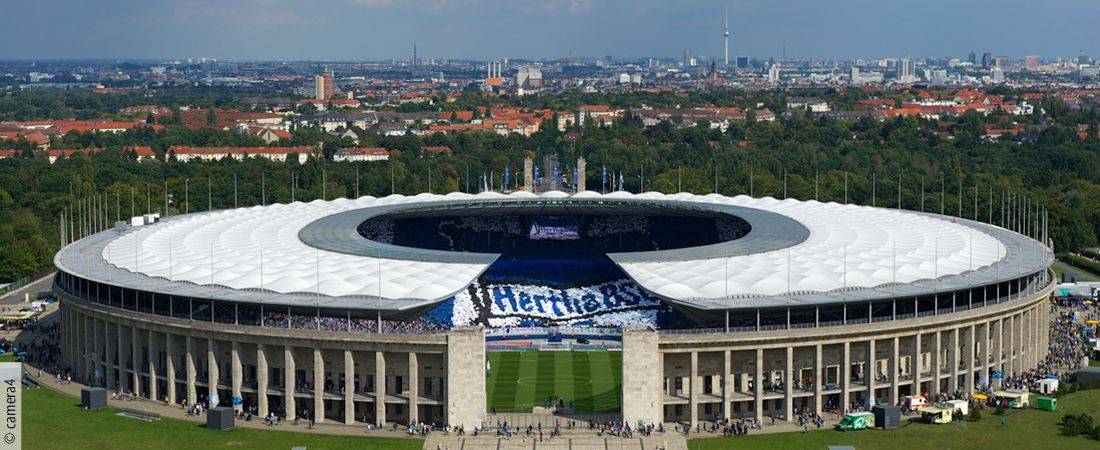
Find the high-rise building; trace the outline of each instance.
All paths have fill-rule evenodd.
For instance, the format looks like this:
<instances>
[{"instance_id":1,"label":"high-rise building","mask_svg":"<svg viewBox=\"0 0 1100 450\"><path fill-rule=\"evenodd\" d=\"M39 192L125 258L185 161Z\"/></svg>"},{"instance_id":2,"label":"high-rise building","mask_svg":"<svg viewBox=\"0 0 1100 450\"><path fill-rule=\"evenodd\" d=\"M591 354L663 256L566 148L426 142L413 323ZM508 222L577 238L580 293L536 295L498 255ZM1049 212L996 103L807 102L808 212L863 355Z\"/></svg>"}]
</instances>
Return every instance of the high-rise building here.
<instances>
[{"instance_id":1,"label":"high-rise building","mask_svg":"<svg viewBox=\"0 0 1100 450\"><path fill-rule=\"evenodd\" d=\"M861 82L860 71L859 67L855 66L850 66L850 83L857 84Z\"/></svg>"},{"instance_id":2,"label":"high-rise building","mask_svg":"<svg viewBox=\"0 0 1100 450\"><path fill-rule=\"evenodd\" d=\"M1005 79L1004 71L999 67L994 66L991 70L991 78L994 83L1004 83Z\"/></svg>"},{"instance_id":3,"label":"high-rise building","mask_svg":"<svg viewBox=\"0 0 1100 450\"><path fill-rule=\"evenodd\" d=\"M992 54L988 52L984 52L982 56L982 67L987 69L991 67L992 67L993 59Z\"/></svg>"},{"instance_id":4,"label":"high-rise building","mask_svg":"<svg viewBox=\"0 0 1100 450\"><path fill-rule=\"evenodd\" d=\"M1082 50L1079 54L1077 60L1077 61L1079 65L1086 65L1090 63L1090 59L1088 55Z\"/></svg>"},{"instance_id":5,"label":"high-rise building","mask_svg":"<svg viewBox=\"0 0 1100 450\"><path fill-rule=\"evenodd\" d=\"M724 39L724 66L729 66L729 37L730 35L728 21L728 7L725 11L725 22L723 35Z\"/></svg>"},{"instance_id":6,"label":"high-rise building","mask_svg":"<svg viewBox=\"0 0 1100 450\"><path fill-rule=\"evenodd\" d=\"M529 88L533 89L542 87L543 83L541 69L537 67L529 66L522 66L517 69L516 76L516 85L521 88Z\"/></svg>"},{"instance_id":7,"label":"high-rise building","mask_svg":"<svg viewBox=\"0 0 1100 450\"><path fill-rule=\"evenodd\" d=\"M768 76L768 81L771 83L778 83L780 80L780 64L773 64L769 67Z\"/></svg>"},{"instance_id":8,"label":"high-rise building","mask_svg":"<svg viewBox=\"0 0 1100 450\"><path fill-rule=\"evenodd\" d=\"M741 55L736 57L736 65L737 69L741 70L749 68L749 56Z\"/></svg>"},{"instance_id":9,"label":"high-rise building","mask_svg":"<svg viewBox=\"0 0 1100 450\"><path fill-rule=\"evenodd\" d=\"M1002 56L998 56L993 58L993 67L999 68L1003 70L1005 67L1005 63L1007 58Z\"/></svg>"},{"instance_id":10,"label":"high-rise building","mask_svg":"<svg viewBox=\"0 0 1100 450\"><path fill-rule=\"evenodd\" d=\"M315 99L322 100L326 100L332 97L335 93L333 75L330 73L320 75L316 75L314 79L314 91Z\"/></svg>"},{"instance_id":11,"label":"high-rise building","mask_svg":"<svg viewBox=\"0 0 1100 450\"><path fill-rule=\"evenodd\" d=\"M902 58L899 62L897 73L897 79L901 82L911 82L916 80L913 61L908 58Z\"/></svg>"},{"instance_id":12,"label":"high-rise building","mask_svg":"<svg viewBox=\"0 0 1100 450\"><path fill-rule=\"evenodd\" d=\"M976 53L972 51L968 53L968 60L972 65L976 65L977 63L976 57Z\"/></svg>"},{"instance_id":13,"label":"high-rise building","mask_svg":"<svg viewBox=\"0 0 1100 450\"><path fill-rule=\"evenodd\" d=\"M1039 65L1040 59L1039 61L1039 56L1033 55L1029 55L1025 57L1025 66L1028 71L1038 71Z\"/></svg>"}]
</instances>

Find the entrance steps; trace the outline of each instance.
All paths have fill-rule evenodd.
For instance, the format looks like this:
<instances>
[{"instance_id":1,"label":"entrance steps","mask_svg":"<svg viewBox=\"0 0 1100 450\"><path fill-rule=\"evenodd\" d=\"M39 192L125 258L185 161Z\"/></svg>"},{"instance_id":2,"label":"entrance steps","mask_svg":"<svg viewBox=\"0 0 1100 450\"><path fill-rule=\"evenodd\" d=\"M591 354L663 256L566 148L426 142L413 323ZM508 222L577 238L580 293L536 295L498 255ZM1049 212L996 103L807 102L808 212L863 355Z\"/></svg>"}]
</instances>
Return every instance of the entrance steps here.
<instances>
[{"instance_id":1,"label":"entrance steps","mask_svg":"<svg viewBox=\"0 0 1100 450\"><path fill-rule=\"evenodd\" d=\"M539 442L537 437L533 439L515 435L510 439L484 435L475 437L469 436L445 435L441 433L434 433L426 439L423 448L425 450L628 450L688 450L687 442L682 435L676 433L656 434L649 437L634 437L625 439L612 436L600 437L589 431L582 433L574 429L557 437Z\"/></svg>"}]
</instances>

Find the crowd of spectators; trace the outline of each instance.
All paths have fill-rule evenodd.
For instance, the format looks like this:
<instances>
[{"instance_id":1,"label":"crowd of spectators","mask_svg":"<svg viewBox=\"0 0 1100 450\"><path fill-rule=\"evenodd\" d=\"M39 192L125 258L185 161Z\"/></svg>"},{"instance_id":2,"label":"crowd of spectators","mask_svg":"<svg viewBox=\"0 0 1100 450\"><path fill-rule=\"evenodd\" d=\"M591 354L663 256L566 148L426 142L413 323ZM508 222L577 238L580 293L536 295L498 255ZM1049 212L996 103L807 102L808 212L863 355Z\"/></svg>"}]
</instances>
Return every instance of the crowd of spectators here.
<instances>
[{"instance_id":1,"label":"crowd of spectators","mask_svg":"<svg viewBox=\"0 0 1100 450\"><path fill-rule=\"evenodd\" d=\"M1051 311L1050 335L1047 355L1036 366L1018 375L1004 378L1002 384L1005 388L1016 390L1038 390L1038 383L1048 376L1062 377L1079 369L1085 357L1089 356L1088 340L1083 330L1084 324L1090 320L1100 320L1100 309L1094 304L1090 304L1074 298L1057 299L1050 305Z\"/></svg>"},{"instance_id":2,"label":"crowd of spectators","mask_svg":"<svg viewBox=\"0 0 1100 450\"><path fill-rule=\"evenodd\" d=\"M374 319L324 316L319 318L315 315L295 314L288 314L280 311L266 310L263 315L263 327L313 330L361 333L379 333L378 321ZM400 321L382 320L381 333L404 334L433 334L447 331L448 327L423 319L417 319L408 321Z\"/></svg>"}]
</instances>

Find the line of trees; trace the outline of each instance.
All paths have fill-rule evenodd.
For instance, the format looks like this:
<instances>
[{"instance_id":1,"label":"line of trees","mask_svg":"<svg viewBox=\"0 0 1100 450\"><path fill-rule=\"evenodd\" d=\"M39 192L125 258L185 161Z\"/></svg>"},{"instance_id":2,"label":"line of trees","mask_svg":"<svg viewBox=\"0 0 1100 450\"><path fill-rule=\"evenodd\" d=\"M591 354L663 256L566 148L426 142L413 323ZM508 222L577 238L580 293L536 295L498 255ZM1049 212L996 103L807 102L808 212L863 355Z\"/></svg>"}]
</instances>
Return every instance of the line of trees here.
<instances>
[{"instance_id":1,"label":"line of trees","mask_svg":"<svg viewBox=\"0 0 1100 450\"><path fill-rule=\"evenodd\" d=\"M555 154L568 167L579 155L587 158L587 184L591 190L603 189L602 170L623 174L625 189L668 192L679 190L703 194L716 190L725 195L747 194L828 201L897 206L899 194L902 208L952 214L973 218L976 199L979 219L1000 221L1002 195L1015 194L1045 205L1050 214L1050 234L1059 250L1073 251L1096 245L1100 227L1100 141L1078 138L1075 125L1091 119L1066 112L1025 142L988 142L980 138L983 124L1006 119L969 114L945 123L913 118L848 122L795 115L772 122L735 123L725 132L705 126L680 129L667 122L648 129L629 117L609 127L589 128L575 138L548 125L531 137L485 133L387 137L362 132L364 146L382 146L392 151L389 162L337 163L328 159L281 163L261 159L179 163L169 159L136 163L121 152L124 145L151 145L161 152L170 145L261 145L230 132L169 127L167 131L135 130L115 135L67 135L61 142L76 146L93 145L107 150L99 155L63 159L52 165L42 158L10 158L0 161L0 280L12 280L48 267L60 242L59 215L82 199L100 195L107 199L107 216L112 219L150 210L173 214L267 203L369 195L414 194L430 190L435 193L478 190L482 175L493 174L497 187L507 166L513 179L521 179L523 158ZM325 144L326 156L347 143L314 129L298 129L291 145ZM454 155L426 155L420 150L426 146L448 146Z\"/></svg>"}]
</instances>

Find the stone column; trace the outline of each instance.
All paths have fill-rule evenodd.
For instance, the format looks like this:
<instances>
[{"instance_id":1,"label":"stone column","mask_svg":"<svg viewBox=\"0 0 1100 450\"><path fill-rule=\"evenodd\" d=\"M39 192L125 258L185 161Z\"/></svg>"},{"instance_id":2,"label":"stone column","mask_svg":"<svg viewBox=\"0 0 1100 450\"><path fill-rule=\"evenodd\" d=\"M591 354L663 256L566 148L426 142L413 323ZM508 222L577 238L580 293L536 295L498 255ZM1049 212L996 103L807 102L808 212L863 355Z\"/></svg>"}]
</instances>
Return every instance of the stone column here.
<instances>
[{"instance_id":1,"label":"stone column","mask_svg":"<svg viewBox=\"0 0 1100 450\"><path fill-rule=\"evenodd\" d=\"M1027 342L1027 347L1026 352L1028 365L1027 365L1026 370L1034 368L1037 363L1036 354L1035 350L1037 346L1035 344L1038 336L1037 330L1036 309L1034 308L1028 311L1028 332L1029 338Z\"/></svg>"},{"instance_id":2,"label":"stone column","mask_svg":"<svg viewBox=\"0 0 1100 450\"><path fill-rule=\"evenodd\" d=\"M960 358L959 351L959 338L960 328L955 328L951 330L951 339L948 358L951 367L949 372L951 376L948 384L948 388L951 393L958 391L958 385Z\"/></svg>"},{"instance_id":3,"label":"stone column","mask_svg":"<svg viewBox=\"0 0 1100 450\"><path fill-rule=\"evenodd\" d=\"M296 385L296 370L293 352L293 348L289 346L284 346L284 400L286 416L286 420L293 421L296 417L296 401L295 397Z\"/></svg>"},{"instance_id":4,"label":"stone column","mask_svg":"<svg viewBox=\"0 0 1100 450\"><path fill-rule=\"evenodd\" d=\"M350 349L345 349L344 354L344 422L349 425L354 424L355 418L354 402L355 390L355 374L353 354Z\"/></svg>"},{"instance_id":5,"label":"stone column","mask_svg":"<svg viewBox=\"0 0 1100 450\"><path fill-rule=\"evenodd\" d=\"M186 398L189 405L194 405L197 401L196 378L196 371L194 345L195 338L189 336L185 337L186 343L185 366L186 374Z\"/></svg>"},{"instance_id":6,"label":"stone column","mask_svg":"<svg viewBox=\"0 0 1100 450\"><path fill-rule=\"evenodd\" d=\"M823 383L822 381L823 349L821 344L817 344L815 348L814 386L814 405L816 415L822 415L822 397Z\"/></svg>"},{"instance_id":7,"label":"stone column","mask_svg":"<svg viewBox=\"0 0 1100 450\"><path fill-rule=\"evenodd\" d=\"M130 327L130 341L131 345L130 352L132 371L131 375L133 395L140 397L142 392L141 387L141 378L140 363L141 349L138 329L134 327Z\"/></svg>"},{"instance_id":8,"label":"stone column","mask_svg":"<svg viewBox=\"0 0 1100 450\"><path fill-rule=\"evenodd\" d=\"M1038 326L1038 336L1040 336L1040 355L1045 359L1048 351L1051 346L1051 307L1045 299L1040 306L1041 316L1042 320Z\"/></svg>"},{"instance_id":9,"label":"stone column","mask_svg":"<svg viewBox=\"0 0 1100 450\"><path fill-rule=\"evenodd\" d=\"M387 395L386 382L385 359L384 352L380 351L375 351L375 410L376 422L381 425L384 425L386 420L386 411L385 400ZM465 380L460 380L448 379L452 384L458 381L460 387ZM452 396L457 392L453 389L449 392ZM450 355L452 349L448 348L448 354ZM448 363L452 357L448 355ZM450 372L450 363L448 366L448 372Z\"/></svg>"},{"instance_id":10,"label":"stone column","mask_svg":"<svg viewBox=\"0 0 1100 450\"><path fill-rule=\"evenodd\" d=\"M266 349L264 343L257 344L256 365L257 397L257 414L262 418L266 417L269 412L268 396L269 370L266 354Z\"/></svg>"},{"instance_id":11,"label":"stone column","mask_svg":"<svg viewBox=\"0 0 1100 450\"><path fill-rule=\"evenodd\" d=\"M898 403L899 394L900 368L898 363L900 358L900 350L899 346L900 342L900 338L895 336L892 340L891 358L890 361L889 368L891 380L890 395L890 404L893 405Z\"/></svg>"},{"instance_id":12,"label":"stone column","mask_svg":"<svg viewBox=\"0 0 1100 450\"><path fill-rule=\"evenodd\" d=\"M234 409L239 412L243 409L243 397L241 392L243 373L243 369L240 354L240 343L234 340L231 345L231 396L235 398L242 398L242 404L234 404L230 399Z\"/></svg>"},{"instance_id":13,"label":"stone column","mask_svg":"<svg viewBox=\"0 0 1100 450\"><path fill-rule=\"evenodd\" d=\"M784 383L785 396L784 397L784 408L785 420L789 422L794 420L793 407L793 387L794 377L793 358L794 348L789 346L785 348L785 360Z\"/></svg>"},{"instance_id":14,"label":"stone column","mask_svg":"<svg viewBox=\"0 0 1100 450\"><path fill-rule=\"evenodd\" d=\"M82 374L86 385L93 386L94 374L93 353L95 336L94 332L90 332L88 326L91 321L87 315L81 315L81 319L84 339L83 345L84 349L84 370Z\"/></svg>"},{"instance_id":15,"label":"stone column","mask_svg":"<svg viewBox=\"0 0 1100 450\"><path fill-rule=\"evenodd\" d=\"M912 360L911 364L913 385L912 383L912 392L915 394L919 394L922 392L921 379L922 366L921 362L922 354L921 348L922 344L922 337L920 331L914 335L913 343L914 348L911 356Z\"/></svg>"},{"instance_id":16,"label":"stone column","mask_svg":"<svg viewBox=\"0 0 1100 450\"><path fill-rule=\"evenodd\" d=\"M313 409L313 415L316 423L323 423L325 418L324 405L324 364L322 352L319 347L314 347L313 352L313 380L314 384Z\"/></svg>"},{"instance_id":17,"label":"stone column","mask_svg":"<svg viewBox=\"0 0 1100 450\"><path fill-rule=\"evenodd\" d=\"M689 427L695 428L698 418L698 392L700 389L700 384L698 380L698 353L694 351L690 353L690 369L688 381L689 389Z\"/></svg>"},{"instance_id":18,"label":"stone column","mask_svg":"<svg viewBox=\"0 0 1100 450\"><path fill-rule=\"evenodd\" d=\"M1013 375L1016 373L1014 361L1015 343L1016 335L1015 316L1009 316L1003 320L1005 320L1007 339L1007 344L1004 357L1005 358L1004 367L1005 377Z\"/></svg>"},{"instance_id":19,"label":"stone column","mask_svg":"<svg viewBox=\"0 0 1100 450\"><path fill-rule=\"evenodd\" d=\"M173 335L170 333L165 333L166 372L165 377L167 381L166 386L168 404L175 405L177 401L176 386L175 353L176 355Z\"/></svg>"},{"instance_id":20,"label":"stone column","mask_svg":"<svg viewBox=\"0 0 1100 450\"><path fill-rule=\"evenodd\" d=\"M1020 312L1020 356L1017 357L1020 359L1020 373L1027 372L1027 344L1031 339L1031 327L1026 323L1031 320L1027 320L1027 310Z\"/></svg>"},{"instance_id":21,"label":"stone column","mask_svg":"<svg viewBox=\"0 0 1100 450\"><path fill-rule=\"evenodd\" d=\"M763 349L757 347L756 354L756 358L754 380L754 400L755 416L756 420L763 420L763 396L764 392L763 387L763 374L764 354Z\"/></svg>"},{"instance_id":22,"label":"stone column","mask_svg":"<svg viewBox=\"0 0 1100 450\"><path fill-rule=\"evenodd\" d=\"M484 329L477 327L460 327L447 332L447 351L446 360L447 380L445 420L447 424L463 426L468 430L481 423L484 418L487 399L485 381L485 344ZM633 369L632 364L636 363L631 355L636 353L639 336L628 327L623 327L623 336L624 386L628 381L644 383L642 387L650 390L649 397L638 397L639 401L651 400L650 408L657 408L660 391L658 387L659 377L654 376L644 381L626 378L626 369ZM636 412L638 405L624 403L623 412L625 417L633 419L639 418ZM656 332L650 331L650 335L642 339L652 339L652 358L657 357ZM657 366L652 359L644 360L648 365L648 375L652 375Z\"/></svg>"},{"instance_id":23,"label":"stone column","mask_svg":"<svg viewBox=\"0 0 1100 450\"><path fill-rule=\"evenodd\" d=\"M841 413L846 413L849 409L851 405L850 390L851 379L850 342L846 340L843 344L843 348L841 374L842 379L840 381L841 391L841 402L840 409Z\"/></svg>"},{"instance_id":24,"label":"stone column","mask_svg":"<svg viewBox=\"0 0 1100 450\"><path fill-rule=\"evenodd\" d=\"M732 380L731 373L731 351L723 351L723 364L722 385L722 396L723 400L722 415L723 419L728 419L731 414L731 405L733 389L731 385Z\"/></svg>"},{"instance_id":25,"label":"stone column","mask_svg":"<svg viewBox=\"0 0 1100 450\"><path fill-rule=\"evenodd\" d=\"M116 389L115 381L117 373L115 367L115 347L110 337L110 323L103 319L102 324L102 335L103 353L104 357L103 364L104 368L103 372L105 379L105 387L108 389Z\"/></svg>"},{"instance_id":26,"label":"stone column","mask_svg":"<svg viewBox=\"0 0 1100 450\"><path fill-rule=\"evenodd\" d=\"M1022 374L1025 370L1025 365L1023 360L1024 348L1024 343L1026 339L1024 321L1024 314L1021 312L1017 314L1015 319L1016 331L1014 342L1015 346L1015 357L1014 362L1015 372L1018 374Z\"/></svg>"},{"instance_id":27,"label":"stone column","mask_svg":"<svg viewBox=\"0 0 1100 450\"><path fill-rule=\"evenodd\" d=\"M934 333L933 348L931 354L931 368L932 382L930 386L930 395L935 396L940 393L940 386L942 370L941 361L942 352L941 331L937 329Z\"/></svg>"},{"instance_id":28,"label":"stone column","mask_svg":"<svg viewBox=\"0 0 1100 450\"><path fill-rule=\"evenodd\" d=\"M989 367L992 361L990 353L990 327L992 326L991 322L986 322L980 325L979 348L980 355L979 364L980 366L978 379L979 383L982 375L986 376L988 382Z\"/></svg>"},{"instance_id":29,"label":"stone column","mask_svg":"<svg viewBox=\"0 0 1100 450\"><path fill-rule=\"evenodd\" d=\"M218 394L219 369L216 352L216 343L213 338L207 338L207 361L208 375L207 379L208 387L208 402L211 394ZM219 406L223 401L219 395L218 402ZM209 405L210 408L218 405Z\"/></svg>"},{"instance_id":30,"label":"stone column","mask_svg":"<svg viewBox=\"0 0 1100 450\"><path fill-rule=\"evenodd\" d=\"M975 388L975 349L976 327L975 325L971 325L967 331L967 343L966 352L967 364L966 362L967 370L965 381L967 390L972 392Z\"/></svg>"},{"instance_id":31,"label":"stone column","mask_svg":"<svg viewBox=\"0 0 1100 450\"><path fill-rule=\"evenodd\" d=\"M409 410L408 417L410 422L414 423L418 422L418 398L419 392L418 377L419 379L417 354L409 351L408 356L409 371L408 375L409 379L409 389L408 406Z\"/></svg>"},{"instance_id":32,"label":"stone column","mask_svg":"<svg viewBox=\"0 0 1100 450\"><path fill-rule=\"evenodd\" d=\"M123 337L123 333L124 327L120 324L115 324L115 331L111 337L115 339L116 355L115 362L117 369L117 388L120 392L126 389L127 372L126 371L126 348L125 341Z\"/></svg>"},{"instance_id":33,"label":"stone column","mask_svg":"<svg viewBox=\"0 0 1100 450\"><path fill-rule=\"evenodd\" d=\"M993 343L993 350L994 370L1004 372L1003 362L1004 342L1003 327L1004 323L1004 319L998 319L994 322ZM990 381L994 387L999 388L1002 386L1002 379L994 379Z\"/></svg>"},{"instance_id":34,"label":"stone column","mask_svg":"<svg viewBox=\"0 0 1100 450\"><path fill-rule=\"evenodd\" d=\"M864 373L865 372L864 378L868 389L867 394L868 398L874 398L876 403L878 402L875 391L877 370L876 363L876 350L875 339L868 340L868 352L866 357Z\"/></svg>"},{"instance_id":35,"label":"stone column","mask_svg":"<svg viewBox=\"0 0 1100 450\"><path fill-rule=\"evenodd\" d=\"M151 330L147 330L147 344L148 346L146 355L148 360L148 384L149 400L158 401L158 381L157 366L158 354L155 343L155 332Z\"/></svg>"}]
</instances>

